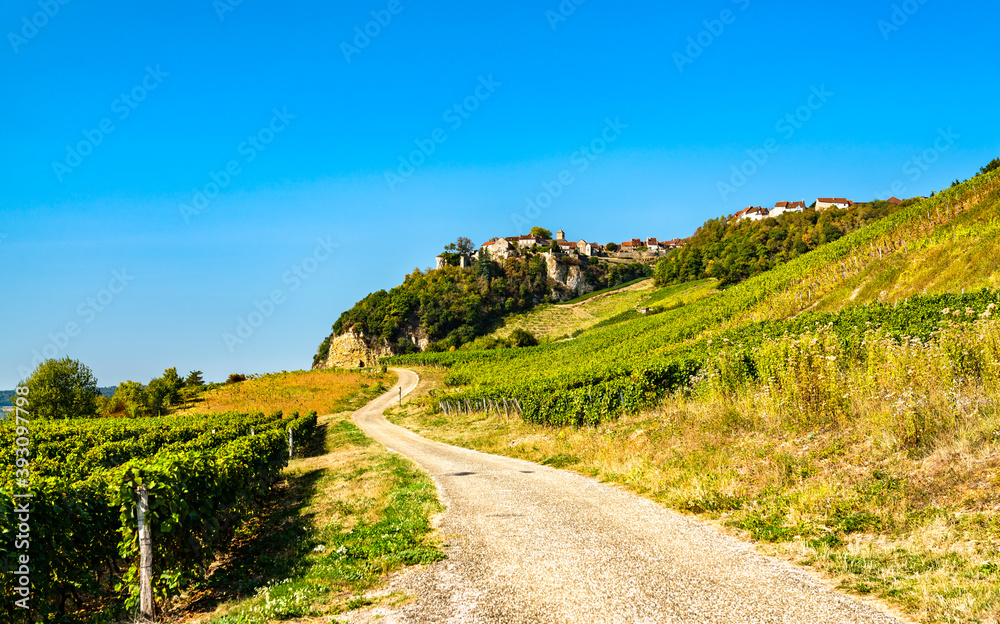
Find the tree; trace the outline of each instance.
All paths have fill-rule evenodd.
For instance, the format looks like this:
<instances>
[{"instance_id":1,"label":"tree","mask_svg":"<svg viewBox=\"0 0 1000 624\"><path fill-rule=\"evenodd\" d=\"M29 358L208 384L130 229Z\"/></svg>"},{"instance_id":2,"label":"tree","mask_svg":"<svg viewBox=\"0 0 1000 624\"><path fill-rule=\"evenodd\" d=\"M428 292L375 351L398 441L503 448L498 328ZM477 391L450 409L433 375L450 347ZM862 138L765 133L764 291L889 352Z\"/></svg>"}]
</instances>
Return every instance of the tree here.
<instances>
[{"instance_id":1,"label":"tree","mask_svg":"<svg viewBox=\"0 0 1000 624\"><path fill-rule=\"evenodd\" d=\"M554 252L552 253L557 253L561 250L557 241L553 240L549 247L549 251Z\"/></svg>"},{"instance_id":2,"label":"tree","mask_svg":"<svg viewBox=\"0 0 1000 624\"><path fill-rule=\"evenodd\" d=\"M169 398L172 392L172 388L167 380L161 377L151 380L146 390L147 396L146 408L151 415L157 416L161 415L166 406L177 402L177 400L171 401Z\"/></svg>"},{"instance_id":3,"label":"tree","mask_svg":"<svg viewBox=\"0 0 1000 624\"><path fill-rule=\"evenodd\" d=\"M239 383L244 381L247 379L245 375L236 373L232 373L234 374L230 374L225 383L228 384Z\"/></svg>"},{"instance_id":4,"label":"tree","mask_svg":"<svg viewBox=\"0 0 1000 624\"><path fill-rule=\"evenodd\" d=\"M619 247L619 245L613 242L609 242L605 247L609 252L614 252L618 251Z\"/></svg>"},{"instance_id":5,"label":"tree","mask_svg":"<svg viewBox=\"0 0 1000 624\"><path fill-rule=\"evenodd\" d=\"M996 158L991 161L985 166L980 169L980 174L984 174L989 173L999 168L1000 168L1000 158Z\"/></svg>"},{"instance_id":6,"label":"tree","mask_svg":"<svg viewBox=\"0 0 1000 624\"><path fill-rule=\"evenodd\" d=\"M185 385L184 379L179 376L176 367L166 368L161 378L168 390L165 396L165 400L171 405L177 404L180 400L180 391Z\"/></svg>"},{"instance_id":7,"label":"tree","mask_svg":"<svg viewBox=\"0 0 1000 624\"><path fill-rule=\"evenodd\" d=\"M489 251L485 248L480 251L476 266L476 272L480 277L491 278L492 270Z\"/></svg>"},{"instance_id":8,"label":"tree","mask_svg":"<svg viewBox=\"0 0 1000 624\"><path fill-rule=\"evenodd\" d=\"M126 411L130 417L134 418L138 417L145 416L149 413L149 408L150 398L146 388L140 383L129 380L119 384L112 398L111 412L116 413L122 411Z\"/></svg>"},{"instance_id":9,"label":"tree","mask_svg":"<svg viewBox=\"0 0 1000 624\"><path fill-rule=\"evenodd\" d=\"M202 377L203 371L197 370L195 371L191 371L185 380L183 385L190 387L196 387L206 385Z\"/></svg>"},{"instance_id":10,"label":"tree","mask_svg":"<svg viewBox=\"0 0 1000 624\"><path fill-rule=\"evenodd\" d=\"M456 241L445 246L445 252L454 252L463 255L468 255L472 253L475 247L472 241L466 237L460 236Z\"/></svg>"},{"instance_id":11,"label":"tree","mask_svg":"<svg viewBox=\"0 0 1000 624\"><path fill-rule=\"evenodd\" d=\"M537 236L544 239L552 239L552 234L550 230L537 226L531 228L529 234L533 236Z\"/></svg>"},{"instance_id":12,"label":"tree","mask_svg":"<svg viewBox=\"0 0 1000 624\"><path fill-rule=\"evenodd\" d=\"M46 360L39 365L28 379L21 383L29 389L29 400L31 417L37 419L89 418L97 415L97 381L91 370L79 361L65 357L57 360L53 359Z\"/></svg>"}]
</instances>

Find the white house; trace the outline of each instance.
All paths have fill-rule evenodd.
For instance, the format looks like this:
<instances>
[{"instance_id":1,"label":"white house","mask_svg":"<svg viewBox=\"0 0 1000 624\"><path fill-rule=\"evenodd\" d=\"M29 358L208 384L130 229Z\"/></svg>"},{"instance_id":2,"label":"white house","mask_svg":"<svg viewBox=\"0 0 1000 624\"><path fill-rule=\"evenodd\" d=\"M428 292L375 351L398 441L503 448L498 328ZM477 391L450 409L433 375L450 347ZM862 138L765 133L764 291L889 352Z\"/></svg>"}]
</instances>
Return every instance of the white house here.
<instances>
[{"instance_id":1,"label":"white house","mask_svg":"<svg viewBox=\"0 0 1000 624\"><path fill-rule=\"evenodd\" d=\"M850 208L853 204L853 202L844 198L818 198L816 202L816 210L822 210L831 208L842 209Z\"/></svg>"},{"instance_id":2,"label":"white house","mask_svg":"<svg viewBox=\"0 0 1000 624\"><path fill-rule=\"evenodd\" d=\"M806 209L805 201L795 202L786 202L777 202L774 208L770 209L768 216L771 217L775 217L788 212L800 212Z\"/></svg>"},{"instance_id":3,"label":"white house","mask_svg":"<svg viewBox=\"0 0 1000 624\"><path fill-rule=\"evenodd\" d=\"M769 215L769 210L760 206L754 207L751 206L735 213L731 219L735 219L736 221L740 221L744 219L750 219L756 221L761 220Z\"/></svg>"},{"instance_id":4,"label":"white house","mask_svg":"<svg viewBox=\"0 0 1000 624\"><path fill-rule=\"evenodd\" d=\"M756 207L748 207L736 213L732 218L738 221L745 219L749 219L755 221L759 221L769 216L769 209L758 206Z\"/></svg>"}]
</instances>

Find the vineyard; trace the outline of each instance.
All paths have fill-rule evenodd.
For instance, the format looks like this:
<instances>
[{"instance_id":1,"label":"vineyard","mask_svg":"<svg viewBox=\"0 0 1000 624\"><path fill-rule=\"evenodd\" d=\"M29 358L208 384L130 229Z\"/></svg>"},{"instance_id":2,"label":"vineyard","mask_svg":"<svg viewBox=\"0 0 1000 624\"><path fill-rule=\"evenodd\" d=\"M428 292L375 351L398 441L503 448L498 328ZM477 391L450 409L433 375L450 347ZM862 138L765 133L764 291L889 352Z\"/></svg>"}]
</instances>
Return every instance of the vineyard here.
<instances>
[{"instance_id":1,"label":"vineyard","mask_svg":"<svg viewBox=\"0 0 1000 624\"><path fill-rule=\"evenodd\" d=\"M0 455L2 459L0 510L5 536L0 546L0 559L14 571L17 561L30 570L32 621L70 621L74 612L135 612L139 598L138 491L144 491L149 499L144 515L152 546L152 587L156 600L163 601L204 579L215 554L226 546L235 528L260 496L268 492L295 449L313 436L317 421L315 412L304 415L226 413L138 419L105 419L31 422L29 412L25 422L5 421L0 429ZM16 608L18 576L5 575L3 591L6 622L28 621L24 610Z\"/></svg>"},{"instance_id":2,"label":"vineyard","mask_svg":"<svg viewBox=\"0 0 1000 624\"><path fill-rule=\"evenodd\" d=\"M737 285L686 304L672 305L669 297L657 301L666 310L654 315L625 315L616 322L601 323L572 340L529 348L418 354L387 359L390 364L423 364L448 366L447 383L452 389L445 399L456 401L518 401L526 420L557 425L598 423L649 407L671 391L686 388L725 339L752 349L774 336L814 329L817 323L834 323L836 327L874 329L883 326L894 336L930 336L944 320L941 309L963 310L961 318L949 317L949 322L973 319L999 300L997 290L980 289L977 293L934 296L904 291L885 276L888 267L899 273L909 260L918 259L940 275L947 270L926 260L964 243L992 244L1000 228L998 221L1000 170L993 170L900 210L828 244ZM964 272L966 283L987 286L995 267L980 273ZM852 301L843 289L853 288L867 298ZM894 287L906 304L886 296ZM815 313L815 309L837 309L854 304L841 312ZM940 283L936 292L948 292L952 284ZM976 250L987 254L994 249L989 247ZM936 286L928 280L922 289Z\"/></svg>"}]
</instances>

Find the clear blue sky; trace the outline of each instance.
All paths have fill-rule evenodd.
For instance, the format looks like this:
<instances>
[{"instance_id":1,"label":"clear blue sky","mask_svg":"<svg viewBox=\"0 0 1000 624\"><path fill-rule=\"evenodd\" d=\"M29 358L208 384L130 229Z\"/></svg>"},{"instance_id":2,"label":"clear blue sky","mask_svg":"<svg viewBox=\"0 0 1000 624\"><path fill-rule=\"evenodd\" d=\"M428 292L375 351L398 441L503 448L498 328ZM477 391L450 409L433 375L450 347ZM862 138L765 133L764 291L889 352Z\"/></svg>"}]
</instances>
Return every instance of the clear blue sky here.
<instances>
[{"instance_id":1,"label":"clear blue sky","mask_svg":"<svg viewBox=\"0 0 1000 624\"><path fill-rule=\"evenodd\" d=\"M582 1L368 1L280 3L251 0L97 3L78 0L10 0L0 11L0 121L0 262L7 301L0 313L0 388L12 388L37 352L80 359L108 386L129 379L146 382L170 365L220 381L228 374L307 368L316 347L340 313L369 292L394 286L414 267L428 268L443 245L464 234L478 243L537 224L599 242L642 236L688 236L704 220L754 205L835 195L863 201L878 196L928 194L972 173L1000 152L997 118L1000 8L993 2L805 2L745 0L690 3ZM234 344L240 318L255 321Z\"/></svg>"}]
</instances>

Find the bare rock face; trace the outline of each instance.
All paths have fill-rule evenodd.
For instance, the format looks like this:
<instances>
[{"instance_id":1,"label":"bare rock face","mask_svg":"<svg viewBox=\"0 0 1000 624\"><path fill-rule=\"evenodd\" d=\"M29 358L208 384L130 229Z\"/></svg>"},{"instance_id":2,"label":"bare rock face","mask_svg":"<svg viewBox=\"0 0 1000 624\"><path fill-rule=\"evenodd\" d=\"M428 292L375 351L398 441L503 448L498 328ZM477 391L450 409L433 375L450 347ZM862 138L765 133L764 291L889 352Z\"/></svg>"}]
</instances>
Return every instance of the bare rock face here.
<instances>
[{"instance_id":1,"label":"bare rock face","mask_svg":"<svg viewBox=\"0 0 1000 624\"><path fill-rule=\"evenodd\" d=\"M548 277L567 288L567 299L578 297L594 290L587 282L586 275L578 264L559 263L556 255L550 252L541 253L546 262Z\"/></svg>"},{"instance_id":2,"label":"bare rock face","mask_svg":"<svg viewBox=\"0 0 1000 624\"><path fill-rule=\"evenodd\" d=\"M430 342L430 340L424 328L419 326L415 328L410 327L403 330L402 334L405 339L412 343L422 352Z\"/></svg>"},{"instance_id":3,"label":"bare rock face","mask_svg":"<svg viewBox=\"0 0 1000 624\"><path fill-rule=\"evenodd\" d=\"M394 355L392 348L383 338L368 336L352 329L340 335L331 338L329 350L325 360L317 364L314 368L326 369L331 368L350 368L376 366L379 358Z\"/></svg>"},{"instance_id":4,"label":"bare rock face","mask_svg":"<svg viewBox=\"0 0 1000 624\"><path fill-rule=\"evenodd\" d=\"M394 346L380 336L371 336L355 329L351 329L339 335L331 337L329 350L325 359L312 368L316 369L369 367L377 365L380 358L398 355L397 351ZM422 352L431 341L422 327L403 329L402 337L416 346Z\"/></svg>"}]
</instances>

